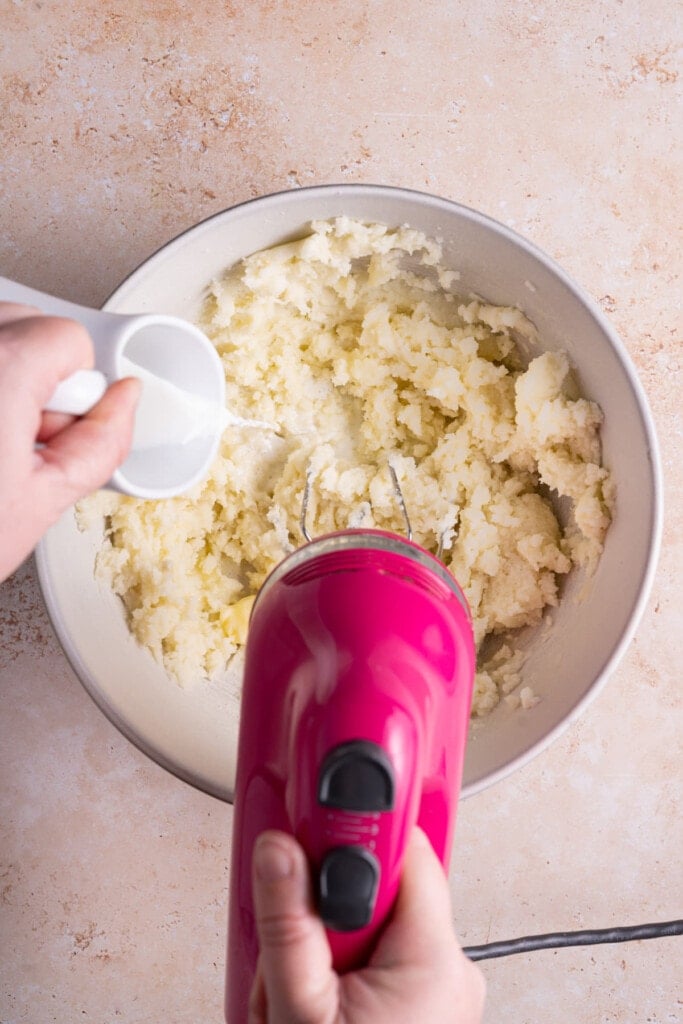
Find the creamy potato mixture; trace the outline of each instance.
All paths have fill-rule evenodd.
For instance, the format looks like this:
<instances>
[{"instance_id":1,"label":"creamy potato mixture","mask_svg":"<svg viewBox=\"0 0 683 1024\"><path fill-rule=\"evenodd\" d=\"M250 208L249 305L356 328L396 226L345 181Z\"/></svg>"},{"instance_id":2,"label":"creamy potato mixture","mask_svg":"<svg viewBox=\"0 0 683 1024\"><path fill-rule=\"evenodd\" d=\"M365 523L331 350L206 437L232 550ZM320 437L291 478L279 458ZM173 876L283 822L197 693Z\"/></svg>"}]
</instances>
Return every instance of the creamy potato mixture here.
<instances>
[{"instance_id":1,"label":"creamy potato mixture","mask_svg":"<svg viewBox=\"0 0 683 1024\"><path fill-rule=\"evenodd\" d=\"M184 497L163 501L143 501L103 493L81 506L80 517L105 516L106 534L96 570L123 599L132 633L180 683L218 675L245 642L250 611L256 591L271 569L303 541L299 522L307 473L311 480L308 529L313 536L355 524L404 532L405 524L388 469L391 463L398 477L416 542L435 552L439 547L470 602L477 642L540 622L545 610L558 603L558 580L576 565L592 571L601 552L613 501L613 484L600 459L600 408L578 395L566 355L549 351L526 363L523 354L536 341L534 328L518 309L498 307L457 295L457 274L440 269L440 245L414 230L341 219L313 224L306 238L252 255L211 286L201 326L215 344L224 365L229 409L241 416L273 422L278 432L229 426L208 479ZM473 714L484 714L520 683L521 656L508 640L477 672ZM564 527L557 520L549 495L567 498L572 511ZM522 705L534 703L527 688L520 688Z\"/></svg>"}]
</instances>

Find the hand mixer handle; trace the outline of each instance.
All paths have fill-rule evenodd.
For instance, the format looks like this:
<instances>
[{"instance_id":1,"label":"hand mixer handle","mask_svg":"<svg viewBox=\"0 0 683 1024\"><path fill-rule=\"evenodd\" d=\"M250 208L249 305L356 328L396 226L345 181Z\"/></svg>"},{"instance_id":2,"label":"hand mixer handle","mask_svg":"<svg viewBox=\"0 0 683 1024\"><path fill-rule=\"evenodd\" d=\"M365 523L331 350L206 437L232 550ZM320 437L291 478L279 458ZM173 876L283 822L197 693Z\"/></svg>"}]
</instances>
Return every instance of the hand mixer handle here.
<instances>
[{"instance_id":1,"label":"hand mixer handle","mask_svg":"<svg viewBox=\"0 0 683 1024\"><path fill-rule=\"evenodd\" d=\"M340 832L344 819L350 820L356 830L357 842L339 844L330 848L324 856L318 874L318 907L321 918L328 928L343 934L365 928L371 923L382 879L381 864L375 852L382 814L393 811L395 806L395 775L391 761L381 746L365 739L340 744L328 754L321 768L318 783L318 806L325 809L328 822Z\"/></svg>"},{"instance_id":2,"label":"hand mixer handle","mask_svg":"<svg viewBox=\"0 0 683 1024\"><path fill-rule=\"evenodd\" d=\"M469 612L458 585L434 557L395 535L372 531L349 531L318 539L292 555L269 578L260 593L251 618L244 673L235 808L226 1007L230 1024L246 1019L250 987L255 973L259 951L251 885L251 863L255 838L266 828L282 828L294 835L307 854L336 970L342 973L366 965L391 913L398 892L405 853L414 825L420 822L443 863L450 850L466 740L475 661L475 650Z\"/></svg>"},{"instance_id":3,"label":"hand mixer handle","mask_svg":"<svg viewBox=\"0 0 683 1024\"><path fill-rule=\"evenodd\" d=\"M374 729L367 723L364 736L356 739L348 721L357 710L343 699L333 702L332 711L309 732L310 740L294 744L298 752L298 770L290 774L292 800L290 811L293 830L305 848L311 864L318 911L326 928L336 970L342 972L364 966L393 906L399 887L405 849L418 815L420 803L418 761L415 733L404 711L395 705L384 707L381 696L376 694L374 704L380 726ZM401 751L398 762L388 751Z\"/></svg>"}]
</instances>

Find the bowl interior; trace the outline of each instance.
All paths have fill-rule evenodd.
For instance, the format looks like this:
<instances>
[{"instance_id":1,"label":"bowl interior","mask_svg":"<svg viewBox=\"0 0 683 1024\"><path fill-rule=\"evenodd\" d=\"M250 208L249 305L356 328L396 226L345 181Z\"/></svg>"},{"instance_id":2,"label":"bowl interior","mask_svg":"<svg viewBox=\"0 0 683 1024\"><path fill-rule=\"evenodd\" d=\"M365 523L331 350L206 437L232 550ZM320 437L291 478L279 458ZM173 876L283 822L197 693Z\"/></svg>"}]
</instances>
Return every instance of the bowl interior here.
<instances>
[{"instance_id":1,"label":"bowl interior","mask_svg":"<svg viewBox=\"0 0 683 1024\"><path fill-rule=\"evenodd\" d=\"M503 703L484 722L473 727L466 757L463 794L471 794L513 770L539 751L578 715L612 670L633 634L649 590L658 548L661 516L659 475L654 431L642 391L618 340L598 310L546 256L504 227L462 206L410 191L367 186L327 186L269 196L231 209L196 226L164 247L126 279L105 306L116 312L162 312L192 319L198 314L208 283L242 256L304 234L310 221L343 215L395 225L407 224L443 241L445 265L460 272L459 291L477 293L493 303L518 305L536 325L543 349L566 349L578 372L583 395L597 401L604 411L603 456L617 483L617 509L598 570L583 594L585 580L571 576L550 628L539 626L527 640L529 653L524 679L542 699L532 710L513 712ZM80 534L70 510L50 531L37 550L38 569L46 605L65 652L89 693L120 730L157 762L189 782L224 800L232 797L235 777L241 667L234 663L225 679L180 689L129 635L119 600L94 579L93 566L102 531L96 527Z\"/></svg>"}]
</instances>

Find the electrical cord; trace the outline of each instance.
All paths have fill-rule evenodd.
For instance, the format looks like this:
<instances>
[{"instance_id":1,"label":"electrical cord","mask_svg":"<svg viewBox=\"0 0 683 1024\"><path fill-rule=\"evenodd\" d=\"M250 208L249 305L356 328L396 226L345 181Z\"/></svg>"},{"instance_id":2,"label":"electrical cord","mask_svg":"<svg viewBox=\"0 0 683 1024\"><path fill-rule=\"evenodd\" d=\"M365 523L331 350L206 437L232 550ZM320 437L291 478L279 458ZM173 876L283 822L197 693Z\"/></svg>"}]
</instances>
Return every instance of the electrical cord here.
<instances>
[{"instance_id":1,"label":"electrical cord","mask_svg":"<svg viewBox=\"0 0 683 1024\"><path fill-rule=\"evenodd\" d=\"M463 952L473 961L496 958L539 950L606 943L614 943L675 936L683 934L683 919L667 922L593 930L551 933L496 942L464 948Z\"/></svg>"}]
</instances>

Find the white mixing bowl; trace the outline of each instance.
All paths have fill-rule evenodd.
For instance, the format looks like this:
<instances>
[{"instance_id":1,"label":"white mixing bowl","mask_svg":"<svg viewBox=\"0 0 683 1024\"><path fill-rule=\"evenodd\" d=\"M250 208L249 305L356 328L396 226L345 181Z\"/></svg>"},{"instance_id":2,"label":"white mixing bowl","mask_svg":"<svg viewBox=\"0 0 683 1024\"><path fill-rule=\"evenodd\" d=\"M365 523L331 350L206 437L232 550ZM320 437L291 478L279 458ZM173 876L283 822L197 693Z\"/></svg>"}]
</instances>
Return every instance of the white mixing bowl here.
<instances>
[{"instance_id":1,"label":"white mixing bowl","mask_svg":"<svg viewBox=\"0 0 683 1024\"><path fill-rule=\"evenodd\" d=\"M537 326L543 348L565 350L577 369L583 394L599 403L606 417L602 435L604 461L617 481L617 508L599 566L583 600L577 600L583 581L570 575L550 630L532 636L523 679L542 700L529 711L511 711L503 702L480 727L473 729L467 751L463 794L472 794L519 767L544 748L581 713L606 680L631 640L651 586L661 534L661 485L655 433L646 400L622 344L598 308L547 256L505 227L465 207L429 195L386 187L352 185L308 188L269 196L229 209L192 228L154 254L117 289L104 308L119 312L161 312L193 319L198 313L208 282L244 255L305 234L310 220L343 216L395 225L405 223L443 241L444 264L460 272L459 293L473 292L494 303L519 306ZM178 776L219 798L231 800L236 764L240 674L236 669L224 680L180 689L129 635L120 601L94 578L94 561L102 529L79 533L71 510L48 534L36 552L39 576L49 615L68 658L90 695L116 726L145 753Z\"/></svg>"}]
</instances>

